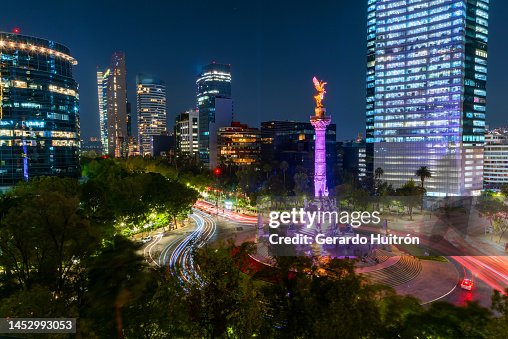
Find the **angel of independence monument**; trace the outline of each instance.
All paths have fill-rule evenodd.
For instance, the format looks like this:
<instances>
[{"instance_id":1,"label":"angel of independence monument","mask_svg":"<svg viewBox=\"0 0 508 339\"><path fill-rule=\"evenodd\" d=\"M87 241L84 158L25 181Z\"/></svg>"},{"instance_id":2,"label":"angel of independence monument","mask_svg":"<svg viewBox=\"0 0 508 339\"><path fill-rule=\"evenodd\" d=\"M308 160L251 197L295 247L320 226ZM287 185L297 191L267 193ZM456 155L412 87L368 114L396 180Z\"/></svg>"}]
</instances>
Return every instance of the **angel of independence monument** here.
<instances>
[{"instance_id":1,"label":"angel of independence monument","mask_svg":"<svg viewBox=\"0 0 508 339\"><path fill-rule=\"evenodd\" d=\"M326 169L326 141L325 136L327 127L331 122L331 117L326 115L326 109L323 104L324 96L326 92L325 88L326 82L320 81L314 76L313 81L317 93L314 97L316 102L315 115L310 117L310 121L315 130L315 138L314 181L314 196L317 197L328 196Z\"/></svg>"},{"instance_id":2,"label":"angel of independence monument","mask_svg":"<svg viewBox=\"0 0 508 339\"><path fill-rule=\"evenodd\" d=\"M364 255L372 250L368 245L319 245L315 243L296 246L296 252L291 249L287 252L285 247L271 247L266 243L271 231L287 236L308 236L312 238L319 234L325 234L329 236L338 236L353 237L355 233L351 225L341 225L332 220L323 220L311 223L305 216L302 220L285 227L281 226L276 230L270 230L266 222L266 218L267 206L276 210L281 208L277 204L273 204L274 200L281 203L281 199L273 199L263 208L264 203L258 203L259 210L258 217L258 233L256 237L259 258L262 262L272 255L284 256L289 255L311 255L324 255L336 257L346 257ZM304 198L303 209L307 212L325 212L339 214L341 207L337 203L336 198L329 195L327 184L326 143L326 131L331 122L331 116L326 115L326 109L323 104L326 92L325 87L327 83L314 77L313 81L316 92L314 96L316 104L314 111L315 115L310 117L310 122L315 129L314 160L314 197L309 199ZM299 201L299 197L284 197L283 202Z\"/></svg>"}]
</instances>

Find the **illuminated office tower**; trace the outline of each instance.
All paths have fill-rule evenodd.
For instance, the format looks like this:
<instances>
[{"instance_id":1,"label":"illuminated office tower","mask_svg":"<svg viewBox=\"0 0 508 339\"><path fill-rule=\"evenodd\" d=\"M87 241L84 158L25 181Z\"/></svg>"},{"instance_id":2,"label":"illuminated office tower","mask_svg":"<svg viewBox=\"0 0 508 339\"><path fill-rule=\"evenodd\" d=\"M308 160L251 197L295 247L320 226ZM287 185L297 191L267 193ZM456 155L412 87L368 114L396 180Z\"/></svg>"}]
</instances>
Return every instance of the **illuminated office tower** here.
<instances>
[{"instance_id":1,"label":"illuminated office tower","mask_svg":"<svg viewBox=\"0 0 508 339\"><path fill-rule=\"evenodd\" d=\"M136 79L137 93L138 136L138 144L141 155L153 155L152 142L152 137L167 134L166 109L166 87L164 82L152 76L144 74L139 74Z\"/></svg>"},{"instance_id":2,"label":"illuminated office tower","mask_svg":"<svg viewBox=\"0 0 508 339\"><path fill-rule=\"evenodd\" d=\"M199 119L197 110L189 110L182 113L177 116L175 122L175 133L176 147L177 153L183 155L187 155L193 157L198 154L198 123Z\"/></svg>"},{"instance_id":3,"label":"illuminated office tower","mask_svg":"<svg viewBox=\"0 0 508 339\"><path fill-rule=\"evenodd\" d=\"M0 186L11 186L20 181L25 181L38 176L61 176L76 177L80 176L79 161L79 130L78 85L73 76L73 65L77 64L76 60L71 56L68 48L51 40L15 34L0 32Z\"/></svg>"},{"instance_id":4,"label":"illuminated office tower","mask_svg":"<svg viewBox=\"0 0 508 339\"><path fill-rule=\"evenodd\" d=\"M128 120L126 88L126 75L125 54L121 52L115 52L112 56L110 67L102 71L97 71L97 78L99 102L99 111L101 134L101 140L103 144L104 153L112 157L126 157L128 154Z\"/></svg>"},{"instance_id":5,"label":"illuminated office tower","mask_svg":"<svg viewBox=\"0 0 508 339\"><path fill-rule=\"evenodd\" d=\"M107 94L108 82L110 71L111 70L107 69L103 71L97 71L98 100L99 108L99 118L100 134L100 138L102 145L102 149L104 153L108 153L108 145L107 112Z\"/></svg>"},{"instance_id":6,"label":"illuminated office tower","mask_svg":"<svg viewBox=\"0 0 508 339\"><path fill-rule=\"evenodd\" d=\"M259 128L253 128L239 122L232 122L230 126L220 127L218 133L218 161L220 164L241 166L251 165L259 163L261 158L261 134Z\"/></svg>"},{"instance_id":7,"label":"illuminated office tower","mask_svg":"<svg viewBox=\"0 0 508 339\"><path fill-rule=\"evenodd\" d=\"M367 49L366 147L367 171L371 176L378 166L384 170L383 179L397 188L415 176L416 169L427 165L433 176L424 182L429 196L444 196L477 195L482 187L483 151L485 124L488 23L488 0L368 0Z\"/></svg>"},{"instance_id":8,"label":"illuminated office tower","mask_svg":"<svg viewBox=\"0 0 508 339\"><path fill-rule=\"evenodd\" d=\"M504 129L497 129L487 132L484 149L484 189L498 189L508 184L508 132L505 127Z\"/></svg>"},{"instance_id":9,"label":"illuminated office tower","mask_svg":"<svg viewBox=\"0 0 508 339\"><path fill-rule=\"evenodd\" d=\"M233 103L231 97L231 69L230 65L220 64L214 62L204 67L196 82L197 86L197 104L199 115L199 157L202 163L210 168L215 168L217 165L217 133L220 127L229 126L233 119Z\"/></svg>"}]
</instances>

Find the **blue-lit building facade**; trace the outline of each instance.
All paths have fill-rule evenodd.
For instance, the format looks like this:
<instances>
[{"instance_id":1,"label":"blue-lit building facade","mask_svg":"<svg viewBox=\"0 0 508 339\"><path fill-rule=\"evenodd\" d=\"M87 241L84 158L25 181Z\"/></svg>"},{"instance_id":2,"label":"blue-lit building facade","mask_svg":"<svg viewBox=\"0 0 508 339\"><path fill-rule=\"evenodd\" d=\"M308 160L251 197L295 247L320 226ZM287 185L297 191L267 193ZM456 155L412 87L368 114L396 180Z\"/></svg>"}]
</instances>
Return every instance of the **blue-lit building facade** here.
<instances>
[{"instance_id":1,"label":"blue-lit building facade","mask_svg":"<svg viewBox=\"0 0 508 339\"><path fill-rule=\"evenodd\" d=\"M72 76L73 65L77 64L76 60L71 56L68 48L54 41L16 34L0 33L0 186L10 186L37 176L60 176L79 177L79 124L78 101L78 85Z\"/></svg>"},{"instance_id":2,"label":"blue-lit building facade","mask_svg":"<svg viewBox=\"0 0 508 339\"><path fill-rule=\"evenodd\" d=\"M483 148L485 128L487 64L488 20L489 0L368 0L367 55L366 146L367 171L371 176L375 168L381 167L384 171L383 178L397 188L415 176L415 171L422 166L428 166L433 176L426 181L427 194L433 196L478 195L482 187Z\"/></svg>"},{"instance_id":3,"label":"blue-lit building facade","mask_svg":"<svg viewBox=\"0 0 508 339\"><path fill-rule=\"evenodd\" d=\"M199 75L196 82L197 88L197 106L199 117L199 136L198 140L199 148L199 160L206 166L210 168L216 167L218 163L217 138L217 134L220 127L230 126L233 119L233 104L231 96L231 66L227 64L220 64L214 62L203 67L202 71Z\"/></svg>"}]
</instances>

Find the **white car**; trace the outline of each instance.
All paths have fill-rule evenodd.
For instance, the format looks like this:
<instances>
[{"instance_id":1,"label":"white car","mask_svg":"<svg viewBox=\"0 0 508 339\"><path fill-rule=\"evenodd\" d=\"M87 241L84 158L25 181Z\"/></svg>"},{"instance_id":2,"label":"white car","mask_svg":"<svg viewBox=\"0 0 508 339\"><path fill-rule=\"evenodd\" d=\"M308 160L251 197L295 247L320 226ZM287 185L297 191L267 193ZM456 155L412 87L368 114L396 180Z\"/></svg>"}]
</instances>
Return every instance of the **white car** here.
<instances>
[{"instance_id":1,"label":"white car","mask_svg":"<svg viewBox=\"0 0 508 339\"><path fill-rule=\"evenodd\" d=\"M148 237L145 237L141 239L142 243L147 243L151 241L152 239L152 237L150 236L146 236Z\"/></svg>"}]
</instances>

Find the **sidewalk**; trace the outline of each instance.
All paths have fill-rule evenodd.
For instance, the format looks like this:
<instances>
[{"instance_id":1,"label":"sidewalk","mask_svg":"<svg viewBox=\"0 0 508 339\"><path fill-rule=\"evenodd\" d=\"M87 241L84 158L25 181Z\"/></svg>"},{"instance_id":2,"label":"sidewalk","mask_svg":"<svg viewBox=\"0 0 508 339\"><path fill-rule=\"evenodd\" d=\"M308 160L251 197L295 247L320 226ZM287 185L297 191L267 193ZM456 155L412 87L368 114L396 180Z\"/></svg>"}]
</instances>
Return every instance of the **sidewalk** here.
<instances>
[{"instance_id":1,"label":"sidewalk","mask_svg":"<svg viewBox=\"0 0 508 339\"><path fill-rule=\"evenodd\" d=\"M395 264L400 260L400 256L393 256L388 258L388 259L381 263L376 265L363 267L355 268L355 272L358 273L366 273L375 271L380 270L386 268Z\"/></svg>"}]
</instances>

